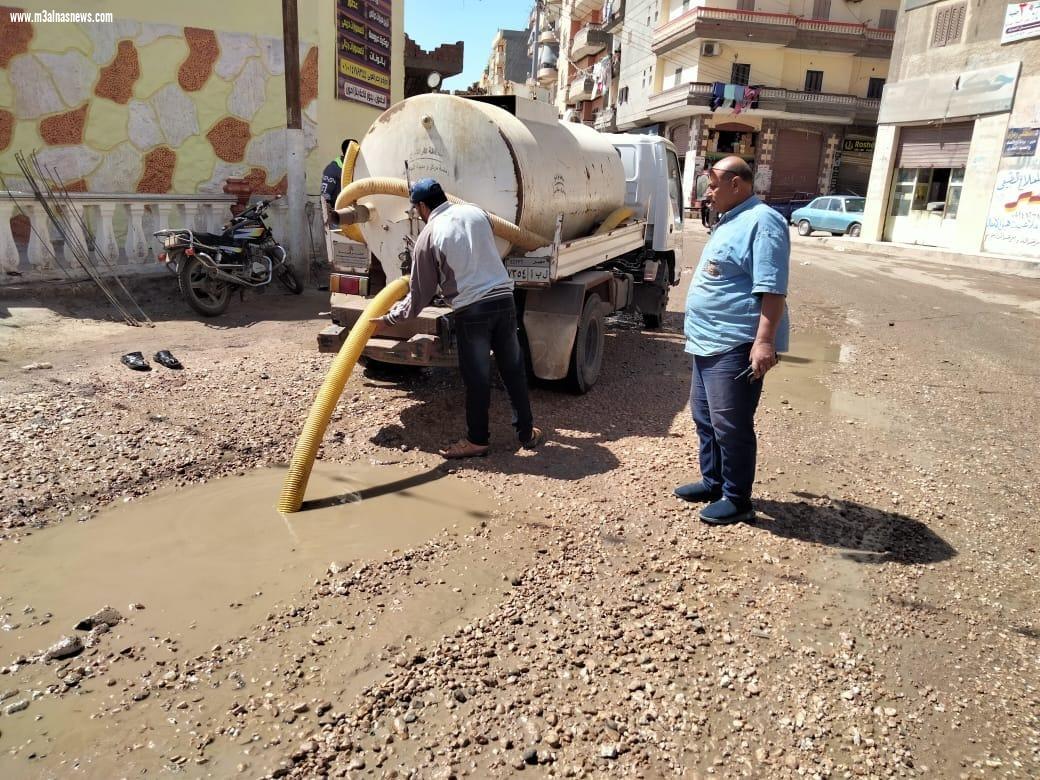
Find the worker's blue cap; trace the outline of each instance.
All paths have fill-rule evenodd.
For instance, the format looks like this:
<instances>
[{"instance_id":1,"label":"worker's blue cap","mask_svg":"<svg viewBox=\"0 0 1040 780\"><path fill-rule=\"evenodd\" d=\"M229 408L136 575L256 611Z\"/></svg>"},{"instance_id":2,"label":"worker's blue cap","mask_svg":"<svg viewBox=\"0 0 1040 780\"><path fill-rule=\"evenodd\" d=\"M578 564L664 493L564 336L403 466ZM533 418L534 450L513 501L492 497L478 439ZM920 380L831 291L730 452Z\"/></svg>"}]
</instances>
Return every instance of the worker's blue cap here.
<instances>
[{"instance_id":1,"label":"worker's blue cap","mask_svg":"<svg viewBox=\"0 0 1040 780\"><path fill-rule=\"evenodd\" d=\"M427 201L432 198L439 198L444 196L443 190L440 184L434 178L423 178L413 184L410 191L410 200L412 204L416 204Z\"/></svg>"}]
</instances>

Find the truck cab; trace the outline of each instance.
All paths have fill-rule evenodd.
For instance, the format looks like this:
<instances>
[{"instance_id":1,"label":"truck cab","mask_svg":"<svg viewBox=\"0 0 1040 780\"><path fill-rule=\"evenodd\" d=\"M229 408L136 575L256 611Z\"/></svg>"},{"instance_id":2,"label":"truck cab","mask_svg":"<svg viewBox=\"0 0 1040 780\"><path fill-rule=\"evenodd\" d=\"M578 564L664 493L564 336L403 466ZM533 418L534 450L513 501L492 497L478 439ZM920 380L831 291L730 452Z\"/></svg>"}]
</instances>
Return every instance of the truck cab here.
<instances>
[{"instance_id":1,"label":"truck cab","mask_svg":"<svg viewBox=\"0 0 1040 780\"><path fill-rule=\"evenodd\" d=\"M683 229L682 188L678 155L673 144L661 137L641 134L612 134L612 142L621 157L625 174L625 205L633 209L637 218L645 219L647 226L646 238L649 248L657 252L670 252L681 253Z\"/></svg>"}]
</instances>

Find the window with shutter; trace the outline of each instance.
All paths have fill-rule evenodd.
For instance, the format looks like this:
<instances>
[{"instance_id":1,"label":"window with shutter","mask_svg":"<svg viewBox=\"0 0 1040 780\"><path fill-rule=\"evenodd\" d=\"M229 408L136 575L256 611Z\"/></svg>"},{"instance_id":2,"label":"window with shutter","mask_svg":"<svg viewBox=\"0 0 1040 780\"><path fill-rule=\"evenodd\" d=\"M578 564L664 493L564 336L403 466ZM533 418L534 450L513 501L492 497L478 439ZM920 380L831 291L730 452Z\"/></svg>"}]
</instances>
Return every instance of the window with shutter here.
<instances>
[{"instance_id":1,"label":"window with shutter","mask_svg":"<svg viewBox=\"0 0 1040 780\"><path fill-rule=\"evenodd\" d=\"M744 11L755 11L756 0L737 0L737 10Z\"/></svg>"},{"instance_id":2,"label":"window with shutter","mask_svg":"<svg viewBox=\"0 0 1040 780\"><path fill-rule=\"evenodd\" d=\"M812 93L819 93L822 91L823 71L814 70L807 70L805 80L805 92Z\"/></svg>"},{"instance_id":3,"label":"window with shutter","mask_svg":"<svg viewBox=\"0 0 1040 780\"><path fill-rule=\"evenodd\" d=\"M933 33L931 44L932 47L940 47L945 45L946 35L949 22L949 8L936 9Z\"/></svg>"},{"instance_id":4,"label":"window with shutter","mask_svg":"<svg viewBox=\"0 0 1040 780\"><path fill-rule=\"evenodd\" d=\"M950 8L950 19L946 43L947 45L959 43L962 35L964 21L966 13L966 4L961 4Z\"/></svg>"},{"instance_id":5,"label":"window with shutter","mask_svg":"<svg viewBox=\"0 0 1040 780\"><path fill-rule=\"evenodd\" d=\"M730 83L734 84L748 86L750 79L750 64L742 63L733 63L731 67L731 78Z\"/></svg>"},{"instance_id":6,"label":"window with shutter","mask_svg":"<svg viewBox=\"0 0 1040 780\"><path fill-rule=\"evenodd\" d=\"M937 9L935 15L935 21L931 45L933 47L942 47L960 42L966 11L966 4L961 3Z\"/></svg>"},{"instance_id":7,"label":"window with shutter","mask_svg":"<svg viewBox=\"0 0 1040 780\"><path fill-rule=\"evenodd\" d=\"M881 10L878 25L879 29L895 29L898 14L897 10L891 9Z\"/></svg>"}]
</instances>

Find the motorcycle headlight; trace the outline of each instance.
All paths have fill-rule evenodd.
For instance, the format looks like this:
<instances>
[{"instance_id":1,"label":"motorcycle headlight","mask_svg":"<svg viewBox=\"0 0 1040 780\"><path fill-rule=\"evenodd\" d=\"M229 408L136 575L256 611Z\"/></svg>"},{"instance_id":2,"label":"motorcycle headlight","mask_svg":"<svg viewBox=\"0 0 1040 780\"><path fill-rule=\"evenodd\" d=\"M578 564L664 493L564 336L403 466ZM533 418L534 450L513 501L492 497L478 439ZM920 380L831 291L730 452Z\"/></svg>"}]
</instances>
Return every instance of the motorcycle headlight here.
<instances>
[{"instance_id":1,"label":"motorcycle headlight","mask_svg":"<svg viewBox=\"0 0 1040 780\"><path fill-rule=\"evenodd\" d=\"M178 244L178 240L177 236L173 235L169 235L164 238L163 244L164 248L170 249L176 247Z\"/></svg>"}]
</instances>

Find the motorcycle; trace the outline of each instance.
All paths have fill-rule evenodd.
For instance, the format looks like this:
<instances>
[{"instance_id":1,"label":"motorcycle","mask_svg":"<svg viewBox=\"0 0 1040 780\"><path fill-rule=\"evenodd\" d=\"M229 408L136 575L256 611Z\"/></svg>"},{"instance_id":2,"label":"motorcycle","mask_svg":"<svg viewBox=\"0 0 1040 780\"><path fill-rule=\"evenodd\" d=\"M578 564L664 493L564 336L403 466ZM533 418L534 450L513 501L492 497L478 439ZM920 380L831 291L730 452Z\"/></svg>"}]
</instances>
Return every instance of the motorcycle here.
<instances>
[{"instance_id":1,"label":"motorcycle","mask_svg":"<svg viewBox=\"0 0 1040 780\"><path fill-rule=\"evenodd\" d=\"M285 249L275 241L265 219L272 200L262 200L245 209L224 226L222 234L213 234L184 229L171 229L156 231L153 236L161 241L164 251L157 256L178 278L180 292L194 310L205 317L219 316L226 310L234 289L263 288L276 279L291 294L301 294L303 287L289 263Z\"/></svg>"}]
</instances>

